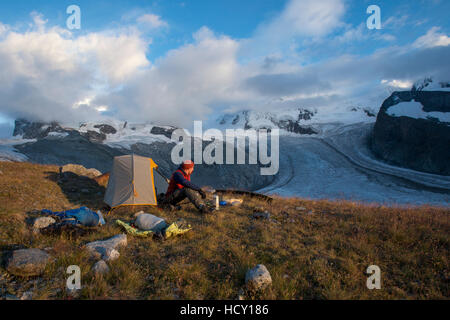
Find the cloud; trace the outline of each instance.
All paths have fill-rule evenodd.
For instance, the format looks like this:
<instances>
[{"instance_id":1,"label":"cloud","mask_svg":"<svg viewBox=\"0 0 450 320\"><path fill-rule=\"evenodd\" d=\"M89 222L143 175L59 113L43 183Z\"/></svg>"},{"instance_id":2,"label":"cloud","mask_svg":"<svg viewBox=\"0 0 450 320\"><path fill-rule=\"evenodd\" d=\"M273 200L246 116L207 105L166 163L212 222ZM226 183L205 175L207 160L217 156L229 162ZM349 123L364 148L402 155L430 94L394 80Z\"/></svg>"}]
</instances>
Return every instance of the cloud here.
<instances>
[{"instance_id":1,"label":"cloud","mask_svg":"<svg viewBox=\"0 0 450 320\"><path fill-rule=\"evenodd\" d=\"M291 0L281 14L268 24L263 26L259 32L269 37L284 37L284 35L293 36L322 36L331 33L337 27L341 25L341 19L345 9L343 0L325 0L317 1Z\"/></svg>"},{"instance_id":2,"label":"cloud","mask_svg":"<svg viewBox=\"0 0 450 320\"><path fill-rule=\"evenodd\" d=\"M126 84L124 88L116 94L108 94L98 99L98 103L109 105L118 113L119 117L125 118L146 119L180 125L186 125L194 118L203 118L211 110L210 104L221 100L228 99L230 94L229 90L237 81L238 67L236 56L238 43L227 36L215 36L209 28L203 27L193 35L194 42L174 50L169 51L166 56L158 61L153 68L147 70Z\"/></svg>"},{"instance_id":3,"label":"cloud","mask_svg":"<svg viewBox=\"0 0 450 320\"><path fill-rule=\"evenodd\" d=\"M168 23L166 21L162 20L160 16L153 14L145 14L143 15L142 15L137 18L137 22L142 25L145 25L152 29L156 29L164 27L168 27Z\"/></svg>"},{"instance_id":4,"label":"cloud","mask_svg":"<svg viewBox=\"0 0 450 320\"><path fill-rule=\"evenodd\" d=\"M93 95L100 88L114 89L144 68L150 66L145 54L147 43L136 34L130 34L109 32L101 33L90 33L76 37L67 30L56 27L47 28L42 16L32 13L33 23L30 29L21 33L7 28L0 40L0 94L2 98L0 102L0 112L9 117L24 117L37 120L60 120L67 121L92 117L100 116L95 107L84 104L80 107L77 103Z\"/></svg>"},{"instance_id":5,"label":"cloud","mask_svg":"<svg viewBox=\"0 0 450 320\"><path fill-rule=\"evenodd\" d=\"M450 45L450 37L449 37L445 34L439 32L440 28L438 27L433 27L423 36L419 37L414 43L415 48L416 47L426 47L424 48L439 46L446 46Z\"/></svg>"},{"instance_id":6,"label":"cloud","mask_svg":"<svg viewBox=\"0 0 450 320\"><path fill-rule=\"evenodd\" d=\"M333 54L323 59L305 62L305 53L289 41L290 37L300 37L302 41L322 37L322 42L315 41L327 49L366 39L367 34L363 24L353 27L341 24L345 7L340 0L313 1L290 1L280 15L259 27L251 39L234 39L205 27L199 29L188 43L171 50L155 61L149 61L146 53L151 43L136 26L99 32L75 33L56 27L49 27L42 16L34 13L32 27L24 32L15 31L0 23L0 112L10 118L25 117L31 120L86 121L96 120L108 115L122 120L188 126L195 120L205 119L212 114L230 110L256 109L273 111L284 107L318 107L341 108L355 103L377 108L393 88L401 88L426 76L431 76L437 80L447 80L450 72L448 37L437 28L433 28L414 42L401 46L392 46L361 55ZM248 55L251 50L260 54ZM324 24L317 23L318 16ZM333 37L335 42L326 42Z\"/></svg>"}]
</instances>

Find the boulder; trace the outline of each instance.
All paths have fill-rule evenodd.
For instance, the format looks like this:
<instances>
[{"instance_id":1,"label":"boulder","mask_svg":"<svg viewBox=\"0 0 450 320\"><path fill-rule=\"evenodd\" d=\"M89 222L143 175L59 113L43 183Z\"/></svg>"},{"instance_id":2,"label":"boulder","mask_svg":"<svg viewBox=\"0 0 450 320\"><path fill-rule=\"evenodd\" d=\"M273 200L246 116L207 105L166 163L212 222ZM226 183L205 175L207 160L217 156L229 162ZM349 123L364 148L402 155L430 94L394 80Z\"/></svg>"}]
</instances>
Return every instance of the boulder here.
<instances>
[{"instance_id":1,"label":"boulder","mask_svg":"<svg viewBox=\"0 0 450 320\"><path fill-rule=\"evenodd\" d=\"M94 178L102 175L102 174L99 170L92 168L87 170L84 166L75 164L68 164L61 167L60 168L60 173L62 174L66 172L69 172L74 173L80 176L85 176L90 178Z\"/></svg>"},{"instance_id":2,"label":"boulder","mask_svg":"<svg viewBox=\"0 0 450 320\"><path fill-rule=\"evenodd\" d=\"M20 299L21 300L32 300L33 294L33 292L31 291L27 291L23 293Z\"/></svg>"},{"instance_id":3,"label":"boulder","mask_svg":"<svg viewBox=\"0 0 450 320\"><path fill-rule=\"evenodd\" d=\"M49 255L45 251L38 249L22 249L13 251L11 257L8 259L6 268L9 273L19 276L36 276L42 274L49 260Z\"/></svg>"},{"instance_id":4,"label":"boulder","mask_svg":"<svg viewBox=\"0 0 450 320\"><path fill-rule=\"evenodd\" d=\"M247 271L245 278L245 283L249 291L257 291L264 290L272 284L272 280L271 276L269 272L265 266L260 264L255 267Z\"/></svg>"},{"instance_id":5,"label":"boulder","mask_svg":"<svg viewBox=\"0 0 450 320\"><path fill-rule=\"evenodd\" d=\"M265 212L258 212L254 213L252 217L255 219L270 219L270 213L267 211L263 211Z\"/></svg>"},{"instance_id":6,"label":"boulder","mask_svg":"<svg viewBox=\"0 0 450 320\"><path fill-rule=\"evenodd\" d=\"M90 242L91 243L86 244L86 249L90 252L92 256L98 259L102 259L108 261L116 259L119 255L117 250L119 247L123 247L127 246L127 236L124 234L120 234L106 240Z\"/></svg>"},{"instance_id":7,"label":"boulder","mask_svg":"<svg viewBox=\"0 0 450 320\"><path fill-rule=\"evenodd\" d=\"M33 221L33 225L32 226L35 231L38 231L47 227L55 223L57 221L51 217L38 217Z\"/></svg>"},{"instance_id":8,"label":"boulder","mask_svg":"<svg viewBox=\"0 0 450 320\"><path fill-rule=\"evenodd\" d=\"M102 275L107 274L110 270L110 269L104 260L101 260L96 263L95 264L92 269L95 274L98 275Z\"/></svg>"}]
</instances>

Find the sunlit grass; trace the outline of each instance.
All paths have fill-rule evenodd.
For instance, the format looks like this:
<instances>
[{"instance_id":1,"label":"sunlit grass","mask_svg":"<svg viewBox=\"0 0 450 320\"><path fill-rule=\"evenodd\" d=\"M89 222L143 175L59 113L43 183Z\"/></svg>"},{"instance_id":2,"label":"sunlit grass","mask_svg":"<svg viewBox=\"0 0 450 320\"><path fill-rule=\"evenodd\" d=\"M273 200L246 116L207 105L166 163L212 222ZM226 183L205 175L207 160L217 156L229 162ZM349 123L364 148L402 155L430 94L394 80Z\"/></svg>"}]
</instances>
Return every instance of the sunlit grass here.
<instances>
[{"instance_id":1,"label":"sunlit grass","mask_svg":"<svg viewBox=\"0 0 450 320\"><path fill-rule=\"evenodd\" d=\"M259 264L265 264L272 276L273 286L259 295L246 298L284 299L449 299L449 240L450 228L449 209L428 206L405 208L367 205L344 201L315 201L293 198L275 198L271 204L246 197L242 206L224 208L212 216L201 216L191 205L183 204L183 211L165 212L153 207L120 208L107 217L107 225L88 235L78 238L71 238L66 235L53 237L32 233L25 222L32 211L44 209L63 210L85 205L95 210L102 209L103 188L92 186L92 194L70 193L51 178L59 169L55 166L46 166L23 163L0 163L0 243L1 256L7 251L19 247L50 248L52 259L42 277L25 279L9 275L2 264L0 268L0 285L6 292L20 296L24 291L32 290L34 299L71 299L65 288L67 276L66 269L69 265L79 265L82 271L82 288L77 297L81 299L235 299L243 286L247 269ZM89 241L104 239L122 232L114 223L115 219L132 220L134 212L142 210L165 218L169 223L183 217L193 226L193 230L185 235L165 241L128 237L128 247L120 249L121 257L108 264L112 272L104 276L95 276L91 269L95 261L81 248ZM367 290L365 269L373 263L381 268L382 290ZM262 208L272 213L270 220L253 220L251 215Z\"/></svg>"}]
</instances>

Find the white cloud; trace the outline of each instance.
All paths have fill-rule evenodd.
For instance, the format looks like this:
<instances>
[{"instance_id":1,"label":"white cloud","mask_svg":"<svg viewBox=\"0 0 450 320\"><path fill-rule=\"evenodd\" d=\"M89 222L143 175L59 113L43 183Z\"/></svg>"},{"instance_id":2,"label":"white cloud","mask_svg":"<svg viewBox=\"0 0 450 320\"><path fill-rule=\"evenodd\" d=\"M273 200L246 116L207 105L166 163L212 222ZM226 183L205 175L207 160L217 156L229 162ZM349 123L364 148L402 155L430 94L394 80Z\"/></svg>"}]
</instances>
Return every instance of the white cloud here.
<instances>
[{"instance_id":1,"label":"white cloud","mask_svg":"<svg viewBox=\"0 0 450 320\"><path fill-rule=\"evenodd\" d=\"M147 70L127 83L124 89L116 94L103 96L97 103L103 103L118 111L119 117L125 118L134 117L141 119L146 119L180 125L187 125L194 118L200 119L211 110L210 104L221 100L229 99L233 93L229 90L239 81L238 74L238 65L236 59L238 43L227 36L216 36L208 29L204 27L193 35L194 43L169 51L167 55L158 61L154 68Z\"/></svg>"},{"instance_id":2,"label":"white cloud","mask_svg":"<svg viewBox=\"0 0 450 320\"><path fill-rule=\"evenodd\" d=\"M141 16L136 19L139 24L146 25L151 28L154 29L165 27L168 27L168 23L166 21L162 20L160 16L153 14L145 14Z\"/></svg>"},{"instance_id":3,"label":"white cloud","mask_svg":"<svg viewBox=\"0 0 450 320\"><path fill-rule=\"evenodd\" d=\"M341 19L345 9L343 1L339 0L306 1L304 0L291 0L281 14L266 27L266 31L281 36L286 33L292 33L292 35L321 36L331 33L335 28L341 24Z\"/></svg>"},{"instance_id":4,"label":"white cloud","mask_svg":"<svg viewBox=\"0 0 450 320\"><path fill-rule=\"evenodd\" d=\"M0 39L0 90L0 112L11 117L23 117L40 120L73 120L96 116L95 105L90 106L85 104L78 108L72 108L76 103L94 95L99 87L111 90L121 85L132 76L149 66L145 53L148 44L137 34L131 34L109 32L105 33L90 33L76 37L66 30L57 27L47 28L42 16L38 14L33 14L33 23L30 29L22 33L13 31L6 27L3 35Z\"/></svg>"},{"instance_id":5,"label":"white cloud","mask_svg":"<svg viewBox=\"0 0 450 320\"><path fill-rule=\"evenodd\" d=\"M337 15L330 17L332 11L322 6L324 2L291 1L279 17L260 29L252 39L240 40L217 34L205 26L193 34L191 42L169 52L151 64L145 55L150 42L134 28L86 33L78 36L60 28L49 28L38 14L31 29L25 32L11 31L6 25L0 40L0 112L12 118L21 116L36 120L85 121L100 117L105 113L124 120L143 122L149 121L183 126L190 125L194 119L203 119L214 112L221 113L225 110L260 109L273 110L285 107L345 107L350 103L378 107L387 96L389 88L405 88L412 81L428 76L441 80L450 73L449 46L444 44L447 37L434 28L411 45L388 47L363 56L334 54L331 58L315 63L304 64L301 56L287 55L283 43L264 42L263 31L275 38L277 29L285 23L286 30L295 29L286 36L306 34L310 37L326 35L328 31L307 16L319 10L319 15L331 29L339 28L343 11L337 11ZM257 47L261 45L274 49L275 53L245 60L242 55L242 46ZM354 29L346 28L341 35L341 41L365 40L364 30L362 25ZM305 9L300 20L308 25L305 32L301 30L291 10ZM344 10L341 1L326 2ZM278 37L286 40L284 33ZM327 15L320 8L329 10Z\"/></svg>"},{"instance_id":6,"label":"white cloud","mask_svg":"<svg viewBox=\"0 0 450 320\"><path fill-rule=\"evenodd\" d=\"M433 27L423 36L422 36L415 41L414 44L415 47L419 47L427 48L439 46L446 46L450 45L450 38L446 34L442 33L439 32L440 28L438 27Z\"/></svg>"},{"instance_id":7,"label":"white cloud","mask_svg":"<svg viewBox=\"0 0 450 320\"><path fill-rule=\"evenodd\" d=\"M413 82L409 80L402 80L394 79L390 81L385 79L384 78L381 82L381 83L390 87L396 88L405 89L407 90L412 88L413 84Z\"/></svg>"}]
</instances>

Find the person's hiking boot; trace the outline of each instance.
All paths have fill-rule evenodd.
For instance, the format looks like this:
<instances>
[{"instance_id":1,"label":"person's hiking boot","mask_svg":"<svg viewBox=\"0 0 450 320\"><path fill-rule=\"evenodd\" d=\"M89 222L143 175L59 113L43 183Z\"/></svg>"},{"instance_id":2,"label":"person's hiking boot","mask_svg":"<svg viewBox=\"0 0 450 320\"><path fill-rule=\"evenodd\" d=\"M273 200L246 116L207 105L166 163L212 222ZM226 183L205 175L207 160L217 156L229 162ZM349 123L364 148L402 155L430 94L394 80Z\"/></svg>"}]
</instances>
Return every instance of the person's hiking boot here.
<instances>
[{"instance_id":1,"label":"person's hiking boot","mask_svg":"<svg viewBox=\"0 0 450 320\"><path fill-rule=\"evenodd\" d=\"M205 205L204 205L200 208L200 212L203 214L209 214L213 213L214 209L209 207Z\"/></svg>"}]
</instances>

